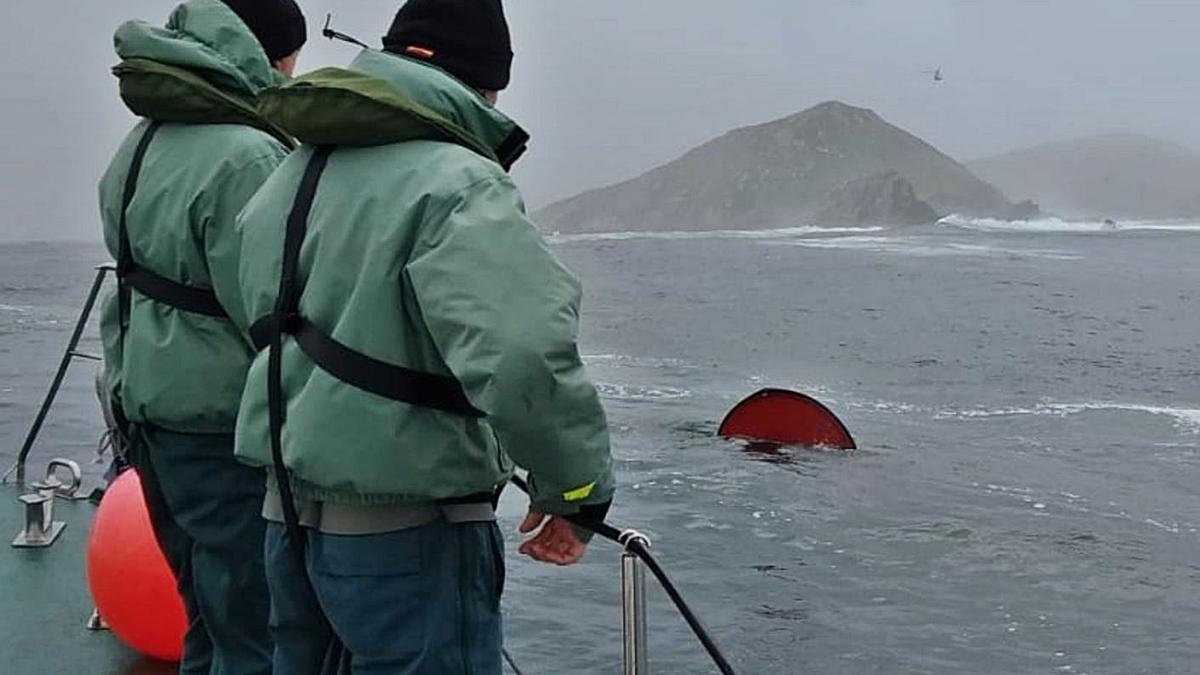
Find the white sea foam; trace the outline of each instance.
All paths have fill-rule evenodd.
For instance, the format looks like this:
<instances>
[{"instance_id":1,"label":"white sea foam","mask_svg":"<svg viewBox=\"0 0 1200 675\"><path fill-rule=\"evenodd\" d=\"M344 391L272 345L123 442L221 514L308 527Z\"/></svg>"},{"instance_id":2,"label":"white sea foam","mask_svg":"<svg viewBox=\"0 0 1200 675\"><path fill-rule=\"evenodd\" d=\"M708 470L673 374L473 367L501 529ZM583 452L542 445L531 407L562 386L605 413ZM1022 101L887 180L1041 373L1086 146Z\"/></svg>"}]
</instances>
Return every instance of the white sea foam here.
<instances>
[{"instance_id":1,"label":"white sea foam","mask_svg":"<svg viewBox=\"0 0 1200 675\"><path fill-rule=\"evenodd\" d=\"M691 367L691 363L681 359L672 358L638 357L630 355L609 353L582 355L582 360L589 365L613 364L619 366L642 367L650 368Z\"/></svg>"},{"instance_id":2,"label":"white sea foam","mask_svg":"<svg viewBox=\"0 0 1200 675\"><path fill-rule=\"evenodd\" d=\"M1037 416L1059 416L1064 417L1087 412L1135 412L1169 417L1180 429L1200 434L1200 409L1127 403L1101 402L1085 402L1083 403L1044 403L1031 407L1019 407L994 409L957 410L938 413L936 417L943 419L963 419L1020 416L1024 415Z\"/></svg>"},{"instance_id":3,"label":"white sea foam","mask_svg":"<svg viewBox=\"0 0 1200 675\"><path fill-rule=\"evenodd\" d=\"M1133 231L1150 231L1192 233L1200 233L1200 221L1192 220L1134 220L1109 223L1101 221L1069 221L1054 217L1024 221L1006 221L983 218L973 218L956 214L945 217L938 222L940 226L969 230L989 232L1036 233L1106 233Z\"/></svg>"},{"instance_id":4,"label":"white sea foam","mask_svg":"<svg viewBox=\"0 0 1200 675\"><path fill-rule=\"evenodd\" d=\"M759 240L784 239L822 235L855 233L878 232L886 229L882 227L834 227L800 226L796 227L762 230L669 231L657 232L642 232L632 231L574 234L554 234L546 238L552 243L564 243L637 240L700 240L723 239L744 239Z\"/></svg>"},{"instance_id":5,"label":"white sea foam","mask_svg":"<svg viewBox=\"0 0 1200 675\"><path fill-rule=\"evenodd\" d=\"M868 236L844 236L816 239L800 239L786 243L790 245L812 248L861 250L882 253L926 257L947 257L956 256L979 257L1021 257L1044 258L1056 260L1079 260L1080 256L1060 251L1050 250L1009 248L983 244L937 241L916 237L911 238Z\"/></svg>"},{"instance_id":6,"label":"white sea foam","mask_svg":"<svg viewBox=\"0 0 1200 675\"><path fill-rule=\"evenodd\" d=\"M684 389L669 387L640 386L636 385L607 383L597 383L596 388L602 397L614 400L638 402L686 399L692 396L692 392Z\"/></svg>"}]
</instances>

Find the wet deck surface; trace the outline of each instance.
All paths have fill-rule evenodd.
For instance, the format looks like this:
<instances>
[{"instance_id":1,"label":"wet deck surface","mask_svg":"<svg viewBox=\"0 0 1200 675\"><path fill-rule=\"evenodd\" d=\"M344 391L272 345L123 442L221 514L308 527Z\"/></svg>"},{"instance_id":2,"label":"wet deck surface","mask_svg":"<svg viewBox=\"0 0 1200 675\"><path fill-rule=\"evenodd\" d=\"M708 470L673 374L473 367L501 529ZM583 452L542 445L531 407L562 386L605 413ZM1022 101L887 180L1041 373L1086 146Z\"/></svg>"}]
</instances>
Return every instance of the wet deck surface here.
<instances>
[{"instance_id":1,"label":"wet deck surface","mask_svg":"<svg viewBox=\"0 0 1200 675\"><path fill-rule=\"evenodd\" d=\"M55 520L65 521L68 526L53 546L46 549L17 549L8 546L23 524L23 507L17 500L22 490L12 485L0 486L0 536L3 540L0 550L0 672L15 675L165 675L178 671L175 665L143 659L119 643L110 632L90 632L84 627L93 609L86 582L85 561L86 541L94 506L87 502L56 501Z\"/></svg>"}]
</instances>

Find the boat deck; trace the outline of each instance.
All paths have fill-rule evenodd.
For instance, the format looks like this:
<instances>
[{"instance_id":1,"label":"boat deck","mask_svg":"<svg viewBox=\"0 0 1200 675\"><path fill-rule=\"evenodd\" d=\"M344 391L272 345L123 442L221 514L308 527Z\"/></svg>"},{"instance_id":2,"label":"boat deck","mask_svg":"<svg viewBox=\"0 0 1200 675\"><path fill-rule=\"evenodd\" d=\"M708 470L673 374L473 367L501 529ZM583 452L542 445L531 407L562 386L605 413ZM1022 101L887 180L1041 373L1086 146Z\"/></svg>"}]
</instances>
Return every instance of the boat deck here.
<instances>
[{"instance_id":1,"label":"boat deck","mask_svg":"<svg viewBox=\"0 0 1200 675\"><path fill-rule=\"evenodd\" d=\"M109 631L87 631L86 624L94 608L87 588L85 566L86 541L95 507L87 501L55 500L54 519L68 524L52 547L41 549L17 549L8 545L24 525L24 512L18 498L24 491L13 485L2 485L0 489L0 535L3 539L0 555L0 672L13 675L166 675L177 671L177 665L143 659L120 644Z\"/></svg>"}]
</instances>

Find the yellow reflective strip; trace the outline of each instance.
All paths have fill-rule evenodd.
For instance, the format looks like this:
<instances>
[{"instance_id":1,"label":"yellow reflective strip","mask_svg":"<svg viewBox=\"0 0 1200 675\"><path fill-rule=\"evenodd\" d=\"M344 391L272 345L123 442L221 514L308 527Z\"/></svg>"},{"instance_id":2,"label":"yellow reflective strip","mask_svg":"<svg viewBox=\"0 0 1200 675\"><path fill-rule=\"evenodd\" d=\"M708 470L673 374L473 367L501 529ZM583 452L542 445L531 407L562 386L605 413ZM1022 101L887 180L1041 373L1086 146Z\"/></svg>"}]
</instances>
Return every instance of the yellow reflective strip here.
<instances>
[{"instance_id":1,"label":"yellow reflective strip","mask_svg":"<svg viewBox=\"0 0 1200 675\"><path fill-rule=\"evenodd\" d=\"M564 493L563 496L564 500L568 502L574 502L583 500L590 496L595 487L596 483L592 482L584 486Z\"/></svg>"}]
</instances>

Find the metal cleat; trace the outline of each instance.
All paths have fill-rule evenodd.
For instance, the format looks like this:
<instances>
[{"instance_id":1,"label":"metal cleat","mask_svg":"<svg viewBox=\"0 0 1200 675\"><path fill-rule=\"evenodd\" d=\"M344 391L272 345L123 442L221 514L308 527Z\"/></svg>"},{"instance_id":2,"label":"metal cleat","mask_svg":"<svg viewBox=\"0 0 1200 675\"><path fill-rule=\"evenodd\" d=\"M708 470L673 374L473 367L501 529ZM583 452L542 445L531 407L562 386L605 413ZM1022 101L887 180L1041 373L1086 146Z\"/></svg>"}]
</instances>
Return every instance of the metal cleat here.
<instances>
[{"instance_id":1,"label":"metal cleat","mask_svg":"<svg viewBox=\"0 0 1200 675\"><path fill-rule=\"evenodd\" d=\"M56 480L49 482L34 484L35 493L24 495L18 498L25 507L25 529L18 533L12 543L13 548L45 548L52 545L65 528L66 523L53 520L54 492L62 485Z\"/></svg>"}]
</instances>

